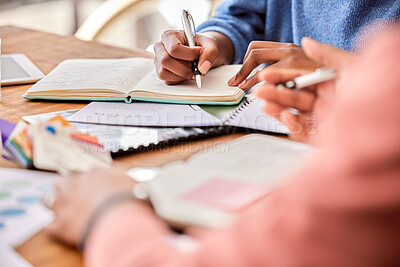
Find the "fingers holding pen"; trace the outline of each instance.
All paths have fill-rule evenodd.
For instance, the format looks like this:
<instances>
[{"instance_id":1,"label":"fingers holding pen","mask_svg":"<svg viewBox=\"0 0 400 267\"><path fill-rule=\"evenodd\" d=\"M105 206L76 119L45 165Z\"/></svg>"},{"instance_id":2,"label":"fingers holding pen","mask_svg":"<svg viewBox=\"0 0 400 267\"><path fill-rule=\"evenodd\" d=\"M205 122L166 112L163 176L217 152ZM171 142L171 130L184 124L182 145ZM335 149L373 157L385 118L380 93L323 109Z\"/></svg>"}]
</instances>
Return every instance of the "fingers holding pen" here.
<instances>
[{"instance_id":1,"label":"fingers holding pen","mask_svg":"<svg viewBox=\"0 0 400 267\"><path fill-rule=\"evenodd\" d=\"M165 47L162 43L156 43L154 47L154 52L155 50L156 57L154 61L157 73L160 79L165 81L167 83L178 83L192 78L193 74L190 64L186 62L172 57L167 51Z\"/></svg>"},{"instance_id":2,"label":"fingers holding pen","mask_svg":"<svg viewBox=\"0 0 400 267\"><path fill-rule=\"evenodd\" d=\"M288 108L288 107L297 109L301 112L309 112L313 110L314 106L317 96L314 92L310 91L304 90L295 91L290 89L285 88L277 89L275 86L266 84L267 85L260 86L257 91L257 96L263 99L267 100L267 102L271 101L279 104L283 107Z\"/></svg>"},{"instance_id":3,"label":"fingers holding pen","mask_svg":"<svg viewBox=\"0 0 400 267\"><path fill-rule=\"evenodd\" d=\"M183 31L165 31L162 36L161 41L154 45L155 58L155 62L157 73L160 79L165 81L166 84L174 84L182 82L182 81L192 79L193 73L191 66L191 62L199 58L199 69L202 74L206 74L212 66L213 67L219 55L218 42L214 37L208 34L196 34L195 41L196 47L191 47L187 46L187 41Z\"/></svg>"},{"instance_id":4,"label":"fingers holding pen","mask_svg":"<svg viewBox=\"0 0 400 267\"><path fill-rule=\"evenodd\" d=\"M312 112L299 112L298 114L294 114L289 110L287 106L282 105L272 100L267 102L263 108L264 112L286 125L289 131L289 136L294 140L303 142L307 142L311 134L316 134L316 119Z\"/></svg>"},{"instance_id":5,"label":"fingers holding pen","mask_svg":"<svg viewBox=\"0 0 400 267\"><path fill-rule=\"evenodd\" d=\"M216 38L206 34L197 34L195 38L195 42L197 46L198 45L202 47L202 49L199 56L199 71L204 75L208 72L215 63L217 59L219 54L218 45Z\"/></svg>"},{"instance_id":6,"label":"fingers holding pen","mask_svg":"<svg viewBox=\"0 0 400 267\"><path fill-rule=\"evenodd\" d=\"M176 84L186 80L192 79L193 75L193 72L191 68L190 62L198 58L202 49L203 48L197 47L191 48L185 45L185 38L183 32L179 31L166 31L162 36L161 41L154 45L156 71L160 79L164 81L167 84Z\"/></svg>"},{"instance_id":7,"label":"fingers holding pen","mask_svg":"<svg viewBox=\"0 0 400 267\"><path fill-rule=\"evenodd\" d=\"M173 58L182 60L187 61L192 61L199 58L202 48L200 47L191 47L187 46L186 39L185 35L183 31L167 31L162 34L161 41L167 53Z\"/></svg>"}]
</instances>

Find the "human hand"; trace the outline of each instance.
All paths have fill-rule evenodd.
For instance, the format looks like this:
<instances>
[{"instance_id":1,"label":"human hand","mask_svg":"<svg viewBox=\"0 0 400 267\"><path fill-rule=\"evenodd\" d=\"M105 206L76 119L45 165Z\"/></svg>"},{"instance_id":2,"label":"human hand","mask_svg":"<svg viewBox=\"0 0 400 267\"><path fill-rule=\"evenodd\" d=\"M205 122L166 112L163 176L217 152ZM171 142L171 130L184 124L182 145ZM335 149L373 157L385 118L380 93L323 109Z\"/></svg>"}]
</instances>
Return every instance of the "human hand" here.
<instances>
[{"instance_id":1,"label":"human hand","mask_svg":"<svg viewBox=\"0 0 400 267\"><path fill-rule=\"evenodd\" d=\"M122 174L105 169L93 171L85 174L77 174L62 180L56 187L56 198L52 207L55 217L52 223L46 229L50 234L64 242L73 245L81 243L84 232L93 213L97 208L101 204L110 196L120 192L129 192L135 183L132 179Z\"/></svg>"},{"instance_id":2,"label":"human hand","mask_svg":"<svg viewBox=\"0 0 400 267\"><path fill-rule=\"evenodd\" d=\"M284 88L279 89L274 85L287 81L304 74L302 70L292 70L276 69L270 70L266 69L259 72L259 78L267 83L260 86L257 92L258 97L268 100L263 110L287 125L290 131L290 135L293 139L306 142L312 134L316 134L317 125L321 118L321 111L329 106L334 99L337 80L321 83L320 84L296 91ZM338 74L339 78L345 66L356 60L356 56L345 51L331 46L319 43L309 38L303 38L302 45L305 53L309 59L324 67L332 68ZM288 108L293 108L298 110L299 114L293 114Z\"/></svg>"},{"instance_id":3,"label":"human hand","mask_svg":"<svg viewBox=\"0 0 400 267\"><path fill-rule=\"evenodd\" d=\"M286 43L262 41L252 41L250 44L244 58L242 67L239 72L228 81L229 86L238 86L242 89L247 89L262 81L260 74L258 73L246 79L253 70L262 63L268 63L272 64L264 69L264 73L267 71L277 72L276 71L292 73L297 73L300 75L315 71L315 69L319 68L320 64L308 58L302 48L291 43Z\"/></svg>"},{"instance_id":4,"label":"human hand","mask_svg":"<svg viewBox=\"0 0 400 267\"><path fill-rule=\"evenodd\" d=\"M210 68L215 64L219 56L218 43L217 38L214 37L208 34L196 34L195 41L196 47L190 48L187 44L185 35L183 31L166 31L163 34L160 42L156 43L154 47L155 55L155 66L159 78L169 85L176 84L188 80L193 79L193 74L191 66L191 62L199 58L199 70L203 75L207 73Z\"/></svg>"}]
</instances>

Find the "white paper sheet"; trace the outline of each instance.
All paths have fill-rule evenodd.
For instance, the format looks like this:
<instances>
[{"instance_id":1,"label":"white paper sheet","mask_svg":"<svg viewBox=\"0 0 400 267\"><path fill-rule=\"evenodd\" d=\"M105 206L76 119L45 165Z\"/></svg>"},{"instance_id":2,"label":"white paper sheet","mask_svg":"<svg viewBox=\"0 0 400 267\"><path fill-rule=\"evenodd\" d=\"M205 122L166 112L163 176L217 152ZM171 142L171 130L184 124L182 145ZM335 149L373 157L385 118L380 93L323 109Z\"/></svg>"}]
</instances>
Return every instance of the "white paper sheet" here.
<instances>
[{"instance_id":1,"label":"white paper sheet","mask_svg":"<svg viewBox=\"0 0 400 267\"><path fill-rule=\"evenodd\" d=\"M170 95L180 96L203 97L212 97L231 96L243 91L237 87L232 87L227 84L228 80L238 72L241 66L242 65L224 65L220 67L211 69L203 78L201 91L197 86L196 82L192 80L187 80L182 83L171 86L167 85L159 79L155 70L150 72L138 83L133 91L142 91L158 93L162 93L164 92Z\"/></svg>"},{"instance_id":2,"label":"white paper sheet","mask_svg":"<svg viewBox=\"0 0 400 267\"><path fill-rule=\"evenodd\" d=\"M43 91L79 89L93 88L113 90L129 93L144 76L153 68L154 64L152 59L142 58L128 58L124 59L73 59L64 61L41 80L30 88L29 92Z\"/></svg>"},{"instance_id":3,"label":"white paper sheet","mask_svg":"<svg viewBox=\"0 0 400 267\"><path fill-rule=\"evenodd\" d=\"M172 104L150 103L134 103L128 104L124 103L102 102L92 102L70 117L68 120L74 122L101 124L110 125L135 126L150 126L173 127L188 127L211 126L216 126L221 124L221 121L217 118L206 112L196 105L182 105Z\"/></svg>"},{"instance_id":4,"label":"white paper sheet","mask_svg":"<svg viewBox=\"0 0 400 267\"><path fill-rule=\"evenodd\" d=\"M53 189L54 183L60 178L57 174L45 172L23 170L21 169L4 169L0 168L0 242L7 244L13 247L17 247L46 226L53 220L53 213L45 207L41 200L43 195L48 191Z\"/></svg>"},{"instance_id":5,"label":"white paper sheet","mask_svg":"<svg viewBox=\"0 0 400 267\"><path fill-rule=\"evenodd\" d=\"M5 244L0 244L0 267L28 267L33 266L28 262L22 257L11 247Z\"/></svg>"},{"instance_id":6,"label":"white paper sheet","mask_svg":"<svg viewBox=\"0 0 400 267\"><path fill-rule=\"evenodd\" d=\"M289 133L287 126L283 123L272 117L263 111L263 108L265 104L265 100L254 98L244 106L240 108L234 113L226 123L232 126L241 127L251 129L259 130L269 132L287 134Z\"/></svg>"}]
</instances>

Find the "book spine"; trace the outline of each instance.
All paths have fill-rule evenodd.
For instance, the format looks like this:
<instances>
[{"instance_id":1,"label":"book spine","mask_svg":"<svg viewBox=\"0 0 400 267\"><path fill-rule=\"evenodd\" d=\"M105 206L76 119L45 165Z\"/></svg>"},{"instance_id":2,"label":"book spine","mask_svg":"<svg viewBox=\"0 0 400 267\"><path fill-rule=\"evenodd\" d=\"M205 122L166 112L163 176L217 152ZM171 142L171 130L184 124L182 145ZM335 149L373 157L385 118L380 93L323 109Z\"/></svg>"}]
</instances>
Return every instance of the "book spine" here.
<instances>
[{"instance_id":1,"label":"book spine","mask_svg":"<svg viewBox=\"0 0 400 267\"><path fill-rule=\"evenodd\" d=\"M129 94L125 94L123 95L125 103L129 103L128 104L132 103L133 99L132 98Z\"/></svg>"}]
</instances>

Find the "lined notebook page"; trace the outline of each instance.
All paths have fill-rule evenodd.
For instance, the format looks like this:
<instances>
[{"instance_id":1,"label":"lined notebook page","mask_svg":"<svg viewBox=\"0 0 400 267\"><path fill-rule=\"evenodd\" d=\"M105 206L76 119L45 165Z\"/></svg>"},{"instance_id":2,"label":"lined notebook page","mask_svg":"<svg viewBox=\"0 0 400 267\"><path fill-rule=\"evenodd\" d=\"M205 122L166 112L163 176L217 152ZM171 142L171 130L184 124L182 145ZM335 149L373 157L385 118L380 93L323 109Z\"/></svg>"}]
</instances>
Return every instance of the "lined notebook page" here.
<instances>
[{"instance_id":1,"label":"lined notebook page","mask_svg":"<svg viewBox=\"0 0 400 267\"><path fill-rule=\"evenodd\" d=\"M133 91L143 91L180 96L180 95L189 96L227 96L234 95L241 92L241 89L234 87L230 87L227 83L230 78L237 73L241 66L242 65L226 65L210 70L203 78L202 89L200 90L197 86L195 81L186 81L180 84L169 86L159 79L155 70L149 73L136 87Z\"/></svg>"},{"instance_id":2,"label":"lined notebook page","mask_svg":"<svg viewBox=\"0 0 400 267\"><path fill-rule=\"evenodd\" d=\"M265 105L265 101L261 99L256 98L252 98L248 103L240 107L227 119L226 123L232 126L241 127L270 132L287 134L289 131L286 126L281 122L265 113L263 110L263 106Z\"/></svg>"},{"instance_id":3,"label":"lined notebook page","mask_svg":"<svg viewBox=\"0 0 400 267\"><path fill-rule=\"evenodd\" d=\"M41 80L29 89L29 92L46 91L55 91L77 89L97 89L116 90L128 94L144 76L153 68L154 64L152 59L142 58L127 58L125 59L75 59L67 60L58 65L57 67Z\"/></svg>"}]
</instances>

